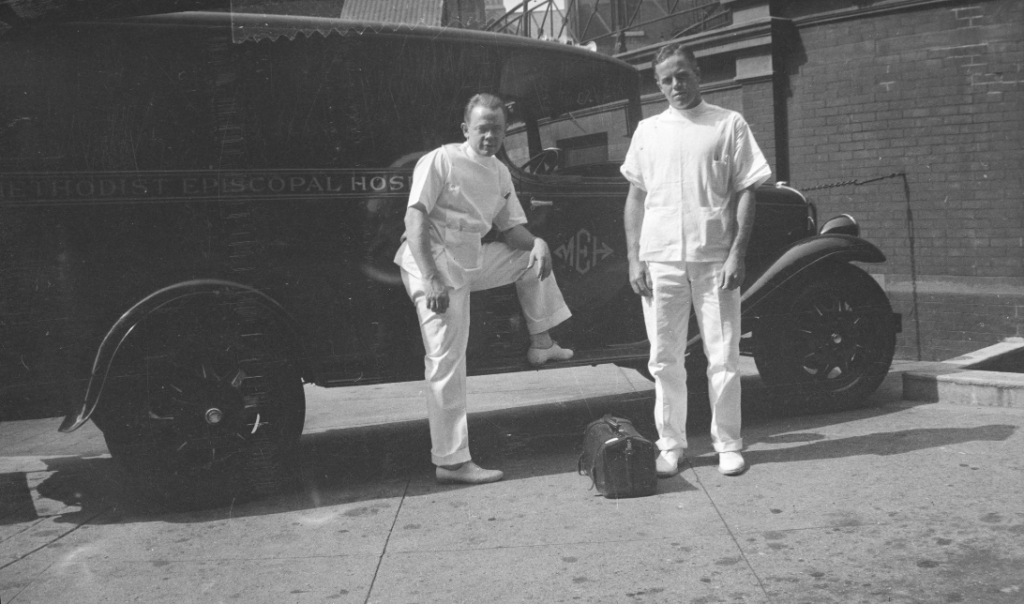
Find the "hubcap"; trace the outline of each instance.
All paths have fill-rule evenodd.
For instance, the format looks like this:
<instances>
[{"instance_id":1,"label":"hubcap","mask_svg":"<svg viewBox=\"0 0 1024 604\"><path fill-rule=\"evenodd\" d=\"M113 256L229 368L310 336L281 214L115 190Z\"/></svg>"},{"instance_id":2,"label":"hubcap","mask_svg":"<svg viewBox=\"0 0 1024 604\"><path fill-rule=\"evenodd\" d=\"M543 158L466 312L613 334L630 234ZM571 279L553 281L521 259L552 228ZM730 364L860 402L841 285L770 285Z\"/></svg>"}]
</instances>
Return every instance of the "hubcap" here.
<instances>
[{"instance_id":1,"label":"hubcap","mask_svg":"<svg viewBox=\"0 0 1024 604\"><path fill-rule=\"evenodd\" d=\"M220 423L223 418L223 413L220 409L216 408L211 408L206 411L205 418L208 424L213 425Z\"/></svg>"}]
</instances>

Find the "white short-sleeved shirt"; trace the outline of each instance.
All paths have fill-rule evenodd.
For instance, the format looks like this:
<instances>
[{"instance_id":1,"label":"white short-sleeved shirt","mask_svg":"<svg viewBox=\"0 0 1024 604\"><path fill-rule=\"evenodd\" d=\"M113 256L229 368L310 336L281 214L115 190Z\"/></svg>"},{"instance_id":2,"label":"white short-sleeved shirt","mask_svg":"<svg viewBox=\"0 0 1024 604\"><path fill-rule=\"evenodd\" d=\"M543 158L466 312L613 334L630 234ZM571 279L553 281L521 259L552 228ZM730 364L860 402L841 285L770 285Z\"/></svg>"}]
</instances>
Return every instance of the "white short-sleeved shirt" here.
<instances>
[{"instance_id":1,"label":"white short-sleeved shirt","mask_svg":"<svg viewBox=\"0 0 1024 604\"><path fill-rule=\"evenodd\" d=\"M724 209L736 192L762 183L770 177L771 171L746 122L740 114L702 101L692 110L678 110L670 107L664 112L641 121L633 136L621 171L630 183L647 192L640 241L640 261L717 262L727 259L732 242L727 237L728 216Z\"/></svg>"},{"instance_id":2,"label":"white short-sleeved shirt","mask_svg":"<svg viewBox=\"0 0 1024 604\"><path fill-rule=\"evenodd\" d=\"M445 145L423 156L414 169L408 206L422 205L426 210L429 223L430 245L438 269L449 286L458 287L465 285L469 274L479 269L482 257L481 239L494 227L502 232L528 221L516 194L508 168L497 158L478 155L466 143ZM407 243L403 241L394 261L411 274L422 277Z\"/></svg>"}]
</instances>

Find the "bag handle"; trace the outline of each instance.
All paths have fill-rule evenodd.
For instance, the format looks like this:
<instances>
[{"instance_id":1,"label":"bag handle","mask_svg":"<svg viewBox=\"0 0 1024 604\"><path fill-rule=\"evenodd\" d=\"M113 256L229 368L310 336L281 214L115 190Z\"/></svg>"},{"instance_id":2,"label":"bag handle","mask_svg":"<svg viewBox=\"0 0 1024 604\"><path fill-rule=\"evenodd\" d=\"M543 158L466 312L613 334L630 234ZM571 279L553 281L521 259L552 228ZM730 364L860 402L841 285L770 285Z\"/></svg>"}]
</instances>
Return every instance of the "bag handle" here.
<instances>
[{"instance_id":1,"label":"bag handle","mask_svg":"<svg viewBox=\"0 0 1024 604\"><path fill-rule=\"evenodd\" d=\"M613 431L615 433L620 436L626 436L623 432L622 426L618 419L610 414L606 414L602 419Z\"/></svg>"},{"instance_id":2,"label":"bag handle","mask_svg":"<svg viewBox=\"0 0 1024 604\"><path fill-rule=\"evenodd\" d=\"M596 486L596 482L593 476L592 467L590 472L583 468L583 454L581 454L578 460L578 475L588 475L591 479L591 484L588 488L588 490L593 490Z\"/></svg>"}]
</instances>

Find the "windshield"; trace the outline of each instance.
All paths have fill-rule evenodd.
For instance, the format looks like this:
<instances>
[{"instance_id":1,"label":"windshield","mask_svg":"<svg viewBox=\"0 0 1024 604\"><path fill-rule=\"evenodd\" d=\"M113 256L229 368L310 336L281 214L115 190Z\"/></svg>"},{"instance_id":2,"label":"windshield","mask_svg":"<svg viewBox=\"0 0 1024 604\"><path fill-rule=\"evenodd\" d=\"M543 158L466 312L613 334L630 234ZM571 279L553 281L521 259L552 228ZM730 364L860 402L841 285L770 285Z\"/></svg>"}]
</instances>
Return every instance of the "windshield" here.
<instances>
[{"instance_id":1,"label":"windshield","mask_svg":"<svg viewBox=\"0 0 1024 604\"><path fill-rule=\"evenodd\" d=\"M548 118L537 121L540 149L558 148L561 152L557 172L596 176L601 174L599 167L621 164L628 149L632 129L635 124L630 120L629 104L625 101L620 101L569 113L557 118ZM505 151L510 163L518 167L527 163L537 152L530 147L528 127L525 121L519 120L511 125L505 141Z\"/></svg>"}]
</instances>

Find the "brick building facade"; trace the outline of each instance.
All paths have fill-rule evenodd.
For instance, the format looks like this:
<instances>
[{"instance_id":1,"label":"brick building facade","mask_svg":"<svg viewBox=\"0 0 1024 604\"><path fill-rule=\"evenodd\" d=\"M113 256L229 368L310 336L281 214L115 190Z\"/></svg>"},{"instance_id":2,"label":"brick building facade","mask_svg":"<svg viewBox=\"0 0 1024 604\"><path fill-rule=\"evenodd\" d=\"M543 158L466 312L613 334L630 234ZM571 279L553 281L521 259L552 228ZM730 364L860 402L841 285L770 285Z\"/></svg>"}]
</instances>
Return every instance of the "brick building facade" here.
<instances>
[{"instance_id":1,"label":"brick building facade","mask_svg":"<svg viewBox=\"0 0 1024 604\"><path fill-rule=\"evenodd\" d=\"M860 221L863 236L880 247L889 260L886 264L863 266L884 286L904 324L896 348L898 358L945 359L1015 336L1024 336L1024 4L1016 0L881 0L876 2L731 0L732 26L686 39L698 50L708 101L743 111L774 168L776 177L806 191L824 219L844 212ZM649 85L645 115L661 110L663 104L650 79L650 61L660 44L621 55L638 66Z\"/></svg>"},{"instance_id":2,"label":"brick building facade","mask_svg":"<svg viewBox=\"0 0 1024 604\"><path fill-rule=\"evenodd\" d=\"M836 21L796 17L801 47L792 48L789 109L791 180L804 186L853 179L865 180L898 172L907 175L866 185L824 189L812 193L823 215L852 211L862 222L864 235L882 248L890 261L877 271L895 306L904 313L905 332L899 342L899 356L942 360L1024 332L1024 2L1005 0L988 2L945 2L917 9Z\"/></svg>"}]
</instances>

